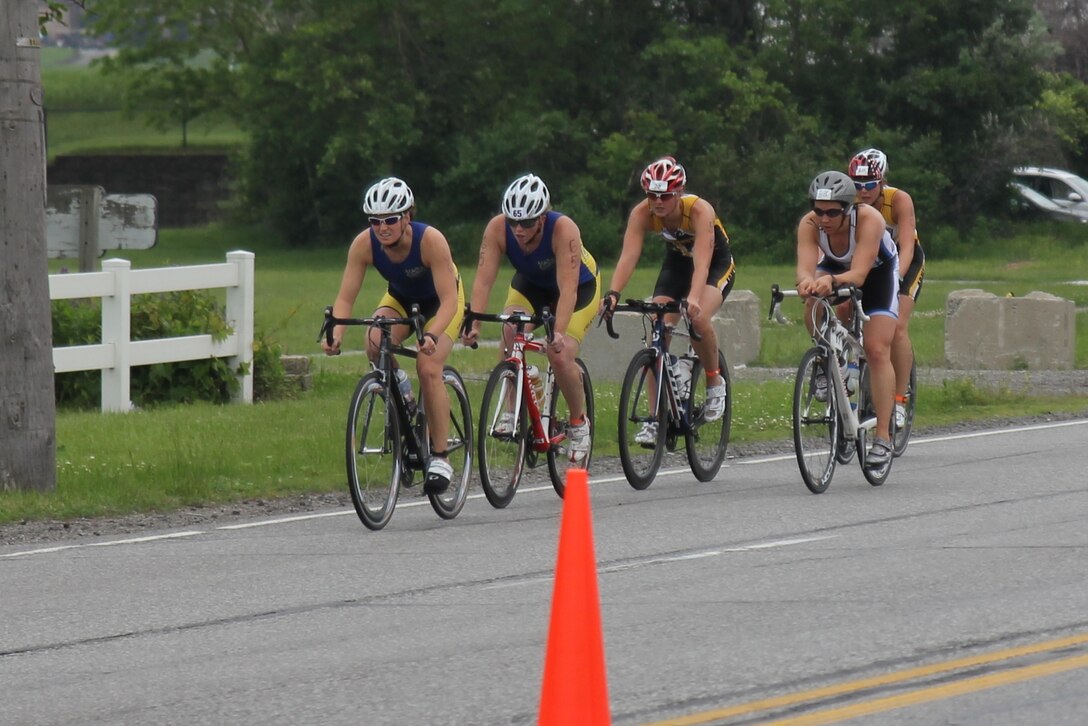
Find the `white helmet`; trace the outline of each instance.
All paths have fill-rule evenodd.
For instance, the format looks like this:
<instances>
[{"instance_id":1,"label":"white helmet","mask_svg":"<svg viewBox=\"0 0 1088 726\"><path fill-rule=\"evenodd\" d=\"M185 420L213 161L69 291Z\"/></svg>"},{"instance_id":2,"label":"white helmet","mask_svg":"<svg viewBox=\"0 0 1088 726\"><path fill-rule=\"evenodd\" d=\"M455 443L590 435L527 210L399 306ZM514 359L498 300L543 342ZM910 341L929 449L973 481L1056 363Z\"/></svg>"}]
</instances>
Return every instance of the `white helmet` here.
<instances>
[{"instance_id":1,"label":"white helmet","mask_svg":"<svg viewBox=\"0 0 1088 726\"><path fill-rule=\"evenodd\" d=\"M396 177L387 177L373 184L365 193L363 203L363 210L366 214L375 215L400 213L411 209L414 205L414 195L409 186L402 180Z\"/></svg>"},{"instance_id":2,"label":"white helmet","mask_svg":"<svg viewBox=\"0 0 1088 726\"><path fill-rule=\"evenodd\" d=\"M550 209L550 196L549 191L542 179L532 173L528 173L520 177L510 184L503 196L502 211L507 218L515 220L536 218Z\"/></svg>"}]
</instances>

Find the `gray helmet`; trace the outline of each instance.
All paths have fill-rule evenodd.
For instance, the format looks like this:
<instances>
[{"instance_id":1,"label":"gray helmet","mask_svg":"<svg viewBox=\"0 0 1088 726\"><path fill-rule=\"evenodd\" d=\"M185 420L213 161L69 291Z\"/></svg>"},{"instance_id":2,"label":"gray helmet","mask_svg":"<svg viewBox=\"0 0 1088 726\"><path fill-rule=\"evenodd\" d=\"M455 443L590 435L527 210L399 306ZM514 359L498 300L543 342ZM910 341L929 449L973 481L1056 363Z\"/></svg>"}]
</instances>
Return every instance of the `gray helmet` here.
<instances>
[{"instance_id":1,"label":"gray helmet","mask_svg":"<svg viewBox=\"0 0 1088 726\"><path fill-rule=\"evenodd\" d=\"M813 201L834 201L849 206L854 203L856 196L856 190L853 180L846 174L839 171L825 171L817 175L810 184L809 191L809 198Z\"/></svg>"},{"instance_id":2,"label":"gray helmet","mask_svg":"<svg viewBox=\"0 0 1088 726\"><path fill-rule=\"evenodd\" d=\"M404 181L395 177L387 177L375 183L365 192L362 206L364 213L374 215L400 213L411 209L414 205L414 196L412 191Z\"/></svg>"}]
</instances>

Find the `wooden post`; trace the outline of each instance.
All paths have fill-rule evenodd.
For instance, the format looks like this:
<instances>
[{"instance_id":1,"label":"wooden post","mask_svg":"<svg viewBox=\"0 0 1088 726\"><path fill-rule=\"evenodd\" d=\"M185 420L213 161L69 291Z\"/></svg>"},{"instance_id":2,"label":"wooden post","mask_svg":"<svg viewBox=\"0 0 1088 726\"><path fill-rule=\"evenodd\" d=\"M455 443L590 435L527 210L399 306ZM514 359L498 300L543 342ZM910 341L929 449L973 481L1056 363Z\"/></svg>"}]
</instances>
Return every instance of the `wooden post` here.
<instances>
[{"instance_id":1,"label":"wooden post","mask_svg":"<svg viewBox=\"0 0 1088 726\"><path fill-rule=\"evenodd\" d=\"M102 202L102 195L103 189L98 185L80 187L79 195L80 213L79 236L79 263L81 272L92 272L96 270L100 254L99 235L99 220Z\"/></svg>"}]
</instances>

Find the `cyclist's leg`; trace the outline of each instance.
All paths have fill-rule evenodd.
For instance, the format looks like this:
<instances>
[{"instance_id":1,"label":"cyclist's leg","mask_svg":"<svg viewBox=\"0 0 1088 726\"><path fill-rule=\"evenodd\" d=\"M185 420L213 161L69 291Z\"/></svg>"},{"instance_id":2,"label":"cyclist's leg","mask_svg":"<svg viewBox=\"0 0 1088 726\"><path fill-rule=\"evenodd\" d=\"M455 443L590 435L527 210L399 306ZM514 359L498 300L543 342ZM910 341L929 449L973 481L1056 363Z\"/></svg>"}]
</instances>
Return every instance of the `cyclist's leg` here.
<instances>
[{"instance_id":1,"label":"cyclist's leg","mask_svg":"<svg viewBox=\"0 0 1088 726\"><path fill-rule=\"evenodd\" d=\"M891 359L891 348L896 326L896 319L886 313L874 312L864 327L864 345L871 378L871 389L877 421L873 436L886 442L890 440L890 421L893 409L895 390L895 372Z\"/></svg>"},{"instance_id":2,"label":"cyclist's leg","mask_svg":"<svg viewBox=\"0 0 1088 726\"><path fill-rule=\"evenodd\" d=\"M433 456L424 486L427 493L441 493L449 486L452 469L448 464L446 448L450 423L450 406L449 393L443 378L443 369L461 325L464 310L463 291L459 283L457 311L451 323L437 339L434 352L430 355L419 354L416 360L417 369L430 438L430 446Z\"/></svg>"},{"instance_id":3,"label":"cyclist's leg","mask_svg":"<svg viewBox=\"0 0 1088 726\"><path fill-rule=\"evenodd\" d=\"M388 289L379 302L372 317L384 317L395 318L407 316L407 309L402 301L393 296ZM369 360L376 361L378 357L381 337L381 330L377 327L370 327L367 332L367 341L366 352ZM408 335L409 331L408 326L396 326L391 329L393 342L398 343Z\"/></svg>"},{"instance_id":4,"label":"cyclist's leg","mask_svg":"<svg viewBox=\"0 0 1088 726\"><path fill-rule=\"evenodd\" d=\"M899 318L892 350L892 358L896 373L896 396L903 396L908 392L911 369L914 363L913 347L909 334L909 322L924 280L924 255L920 245L916 245L914 257L910 266L904 275L899 294Z\"/></svg>"},{"instance_id":5,"label":"cyclist's leg","mask_svg":"<svg viewBox=\"0 0 1088 726\"><path fill-rule=\"evenodd\" d=\"M579 423L583 420L586 407L581 371L575 361L583 338L592 322L600 300L600 290L599 277L578 286L575 307L563 338L561 351L556 352L553 346L549 346L547 353L557 384L565 399L569 408L571 423ZM557 299L553 301L558 306Z\"/></svg>"}]
</instances>

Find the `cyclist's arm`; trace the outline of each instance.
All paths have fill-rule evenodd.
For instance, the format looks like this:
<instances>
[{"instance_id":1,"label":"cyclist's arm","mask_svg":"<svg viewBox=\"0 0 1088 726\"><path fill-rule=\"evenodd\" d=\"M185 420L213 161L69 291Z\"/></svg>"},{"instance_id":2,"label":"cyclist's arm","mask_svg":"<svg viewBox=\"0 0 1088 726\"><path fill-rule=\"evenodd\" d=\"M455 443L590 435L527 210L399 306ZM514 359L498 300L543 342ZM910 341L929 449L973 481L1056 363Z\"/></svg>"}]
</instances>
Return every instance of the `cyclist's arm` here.
<instances>
[{"instance_id":1,"label":"cyclist's arm","mask_svg":"<svg viewBox=\"0 0 1088 726\"><path fill-rule=\"evenodd\" d=\"M818 240L819 233L817 224L813 214L810 212L805 214L798 226L797 235L797 250L796 289L801 296L806 297L813 294L813 288L817 274L817 265L821 256Z\"/></svg>"},{"instance_id":2,"label":"cyclist's arm","mask_svg":"<svg viewBox=\"0 0 1088 726\"><path fill-rule=\"evenodd\" d=\"M552 248L556 263L556 279L559 290L559 294L555 318L554 332L557 337L565 335L575 308L578 291L578 282L581 263L582 246L579 228L571 218L564 216L558 219L553 229Z\"/></svg>"},{"instance_id":3,"label":"cyclist's arm","mask_svg":"<svg viewBox=\"0 0 1088 726\"><path fill-rule=\"evenodd\" d=\"M339 291L333 305L333 317L346 318L351 316L352 310L362 285L367 267L372 263L372 254L369 228L356 236L350 247ZM338 325L333 328L333 351L339 349L345 330L346 326ZM323 342L323 348L328 345Z\"/></svg>"},{"instance_id":4,"label":"cyclist's arm","mask_svg":"<svg viewBox=\"0 0 1088 726\"><path fill-rule=\"evenodd\" d=\"M893 194L891 202L892 216L897 225L897 242L899 253L901 273L905 275L913 259L917 234L915 209L911 196L906 192L900 189Z\"/></svg>"},{"instance_id":5,"label":"cyclist's arm","mask_svg":"<svg viewBox=\"0 0 1088 726\"><path fill-rule=\"evenodd\" d=\"M487 311L490 294L505 254L505 237L506 227L505 218L501 215L497 215L486 225L481 242L477 269L470 299L470 309L476 312ZM471 330L478 332L481 322L477 320L472 322Z\"/></svg>"},{"instance_id":6,"label":"cyclist's arm","mask_svg":"<svg viewBox=\"0 0 1088 726\"><path fill-rule=\"evenodd\" d=\"M448 242L442 233L433 227L427 227L421 242L423 264L430 269L439 301L439 308L425 332L437 337L442 335L453 320L457 312L458 301L457 278Z\"/></svg>"},{"instance_id":7,"label":"cyclist's arm","mask_svg":"<svg viewBox=\"0 0 1088 726\"><path fill-rule=\"evenodd\" d=\"M634 207L630 213L622 243L621 255L617 263L608 289L621 292L629 281L640 258L648 225L649 206L644 200Z\"/></svg>"}]
</instances>

